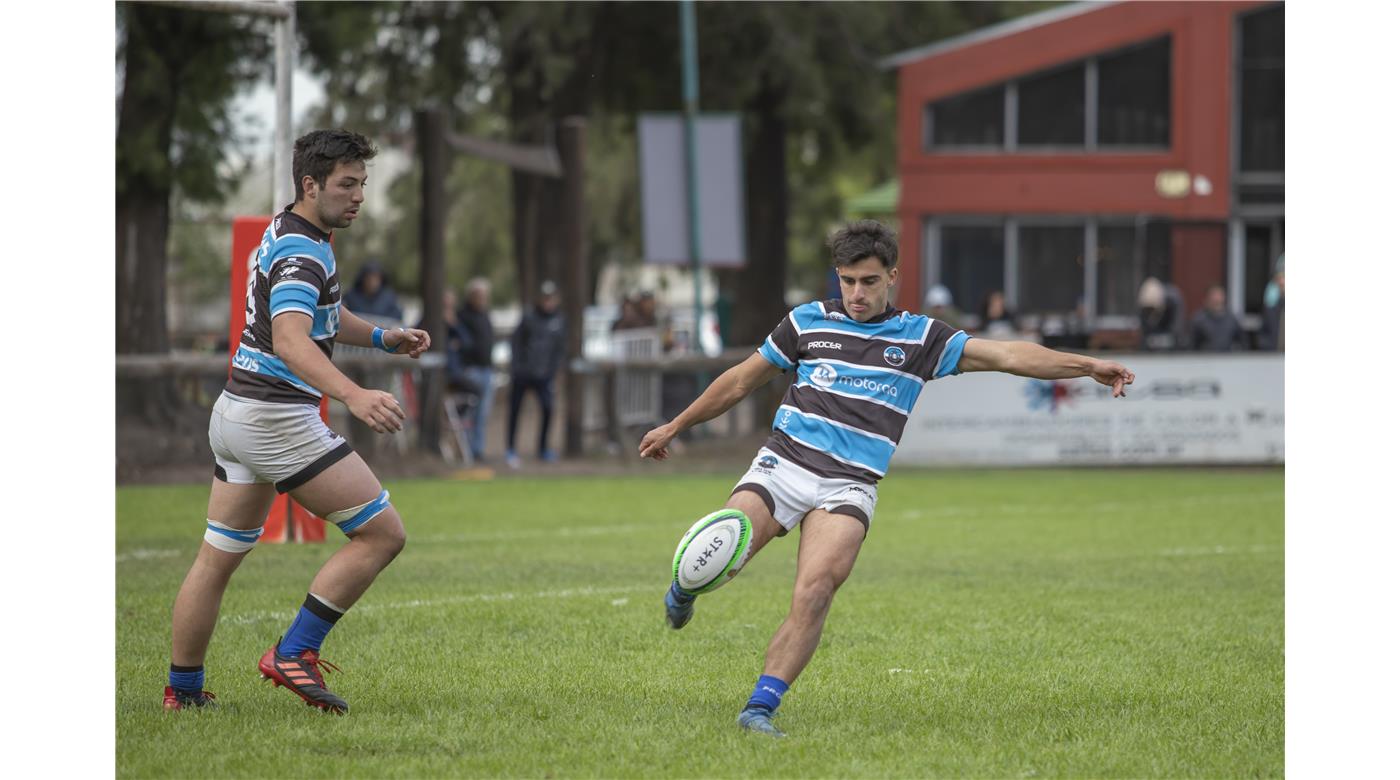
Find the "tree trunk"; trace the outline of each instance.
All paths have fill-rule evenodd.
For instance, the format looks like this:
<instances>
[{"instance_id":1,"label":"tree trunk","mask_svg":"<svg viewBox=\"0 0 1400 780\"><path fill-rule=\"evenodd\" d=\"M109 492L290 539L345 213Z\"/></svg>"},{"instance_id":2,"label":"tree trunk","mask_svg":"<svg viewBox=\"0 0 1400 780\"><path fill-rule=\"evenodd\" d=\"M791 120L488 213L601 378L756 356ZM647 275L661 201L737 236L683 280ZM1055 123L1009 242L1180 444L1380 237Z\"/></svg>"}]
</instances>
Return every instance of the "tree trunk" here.
<instances>
[{"instance_id":1,"label":"tree trunk","mask_svg":"<svg viewBox=\"0 0 1400 780\"><path fill-rule=\"evenodd\" d=\"M756 125L751 136L745 168L745 193L747 245L747 263L735 274L733 336L736 345L756 345L762 342L788 311L784 298L788 259L787 248L789 205L786 158L786 123L777 110L784 100L780 90L768 86L755 98L748 113Z\"/></svg>"},{"instance_id":2,"label":"tree trunk","mask_svg":"<svg viewBox=\"0 0 1400 780\"><path fill-rule=\"evenodd\" d=\"M176 87L159 58L151 54L154 18L165 10L138 5L130 8L125 74L116 141L117 160L116 235L116 340L115 347L117 354L166 353L170 348L166 303L171 186L170 153L177 98ZM172 380L155 378L122 382L117 386L117 416L132 415L155 424L171 422L179 398Z\"/></svg>"},{"instance_id":3,"label":"tree trunk","mask_svg":"<svg viewBox=\"0 0 1400 780\"><path fill-rule=\"evenodd\" d=\"M420 249L420 291L423 302L423 326L444 355L448 343L443 308L443 292L446 288L445 277L445 218L446 212L445 177L448 166L446 144L446 117L441 109L427 109L415 112L414 119L417 145L421 167L421 201L419 243ZM439 445L441 412L445 389L445 371L437 368L425 368L422 372L421 412L419 445L425 452L436 453Z\"/></svg>"}]
</instances>

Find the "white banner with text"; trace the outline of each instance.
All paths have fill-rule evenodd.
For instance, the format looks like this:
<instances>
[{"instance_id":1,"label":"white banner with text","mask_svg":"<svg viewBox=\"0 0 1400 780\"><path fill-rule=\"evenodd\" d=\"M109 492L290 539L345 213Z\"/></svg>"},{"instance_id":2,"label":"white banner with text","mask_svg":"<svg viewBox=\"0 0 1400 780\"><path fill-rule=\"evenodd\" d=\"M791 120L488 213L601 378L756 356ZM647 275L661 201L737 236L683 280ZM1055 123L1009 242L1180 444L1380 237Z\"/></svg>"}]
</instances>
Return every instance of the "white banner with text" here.
<instances>
[{"instance_id":1,"label":"white banner with text","mask_svg":"<svg viewBox=\"0 0 1400 780\"><path fill-rule=\"evenodd\" d=\"M1111 398L1111 390L1088 379L1045 381L992 373L971 373L936 380L927 385L910 417L893 461L894 465L976 465L1275 464L1284 463L1284 358L1281 354L1239 354L1217 355L1130 355L1114 357L1134 371L1136 380L1124 398Z\"/></svg>"}]
</instances>

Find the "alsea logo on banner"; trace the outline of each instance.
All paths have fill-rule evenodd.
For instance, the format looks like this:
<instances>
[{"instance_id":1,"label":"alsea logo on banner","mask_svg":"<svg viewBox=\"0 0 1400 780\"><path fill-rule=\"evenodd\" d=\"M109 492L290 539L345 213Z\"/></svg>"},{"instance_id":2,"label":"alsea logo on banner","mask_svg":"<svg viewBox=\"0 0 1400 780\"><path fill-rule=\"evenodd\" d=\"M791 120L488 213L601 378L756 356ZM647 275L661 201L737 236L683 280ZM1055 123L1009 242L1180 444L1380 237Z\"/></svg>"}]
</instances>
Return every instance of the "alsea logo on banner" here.
<instances>
[{"instance_id":1,"label":"alsea logo on banner","mask_svg":"<svg viewBox=\"0 0 1400 780\"><path fill-rule=\"evenodd\" d=\"M1112 400L1112 388L1095 383L1060 380L1049 381L1032 379L1028 381L1024 391L1028 402L1028 408L1033 411L1044 409L1054 414L1062 407L1081 401L1097 401ZM1117 401L1207 401L1218 400L1223 397L1223 381L1212 378L1200 378L1191 380L1159 379L1143 384L1127 386L1125 396Z\"/></svg>"},{"instance_id":2,"label":"alsea logo on banner","mask_svg":"<svg viewBox=\"0 0 1400 780\"><path fill-rule=\"evenodd\" d=\"M1062 381L1037 380L1033 379L1028 382L1024 392L1028 399L1028 408L1033 411L1044 408L1053 414L1057 412L1061 406L1070 400L1071 394L1068 384Z\"/></svg>"}]
</instances>

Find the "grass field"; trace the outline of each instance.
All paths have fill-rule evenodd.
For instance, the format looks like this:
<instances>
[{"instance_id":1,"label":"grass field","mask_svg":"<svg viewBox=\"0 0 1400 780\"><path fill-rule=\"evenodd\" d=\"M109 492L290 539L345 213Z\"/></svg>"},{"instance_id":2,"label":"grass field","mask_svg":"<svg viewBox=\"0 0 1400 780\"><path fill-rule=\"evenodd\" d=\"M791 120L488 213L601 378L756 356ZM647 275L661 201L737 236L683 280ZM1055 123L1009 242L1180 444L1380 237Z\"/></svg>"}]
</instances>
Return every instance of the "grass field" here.
<instances>
[{"instance_id":1,"label":"grass field","mask_svg":"<svg viewBox=\"0 0 1400 780\"><path fill-rule=\"evenodd\" d=\"M1031 471L927 472L904 470L882 483L878 512L854 573L835 601L818 654L785 699L776 722L792 736L781 741L740 732L733 722L761 669L764 646L787 610L797 535L775 540L734 583L700 600L695 619L680 633L664 628L660 602L674 545L690 522L720 505L737 476L500 480L487 483L403 481L387 484L408 528L408 547L328 638L323 655L345 669L327 684L352 704L348 717L322 715L258 678L255 661L288 625L315 569L335 545L259 546L234 578L205 667L219 710L166 714L159 703L169 661L169 608L202 534L207 486L119 488L117 520L117 772L119 776L284 777L914 777L1251 777L1284 774L1284 529L1282 471Z\"/></svg>"}]
</instances>

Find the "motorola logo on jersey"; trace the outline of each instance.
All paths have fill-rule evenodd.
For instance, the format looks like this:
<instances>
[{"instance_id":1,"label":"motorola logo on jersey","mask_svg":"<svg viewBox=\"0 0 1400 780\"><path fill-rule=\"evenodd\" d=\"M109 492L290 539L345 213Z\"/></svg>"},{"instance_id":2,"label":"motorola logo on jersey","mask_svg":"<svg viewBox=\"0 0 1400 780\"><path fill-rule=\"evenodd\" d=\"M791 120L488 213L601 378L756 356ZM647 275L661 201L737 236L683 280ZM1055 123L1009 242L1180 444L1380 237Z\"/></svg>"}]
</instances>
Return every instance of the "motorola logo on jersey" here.
<instances>
[{"instance_id":1,"label":"motorola logo on jersey","mask_svg":"<svg viewBox=\"0 0 1400 780\"><path fill-rule=\"evenodd\" d=\"M842 343L829 341L813 341L808 344L808 349L826 349L841 350L843 347Z\"/></svg>"},{"instance_id":2,"label":"motorola logo on jersey","mask_svg":"<svg viewBox=\"0 0 1400 780\"><path fill-rule=\"evenodd\" d=\"M897 398L898 388L891 384L878 382L868 378L843 376L838 378L838 382L843 385L847 385L873 393Z\"/></svg>"},{"instance_id":3,"label":"motorola logo on jersey","mask_svg":"<svg viewBox=\"0 0 1400 780\"><path fill-rule=\"evenodd\" d=\"M898 367L904 364L906 360L906 354L902 348L895 346L890 346L884 350L883 356L886 362L892 366Z\"/></svg>"},{"instance_id":4,"label":"motorola logo on jersey","mask_svg":"<svg viewBox=\"0 0 1400 780\"><path fill-rule=\"evenodd\" d=\"M836 381L838 377L838 373L834 367L828 364L823 363L818 365L812 372L811 379L814 384L821 387L828 388L832 386Z\"/></svg>"}]
</instances>

